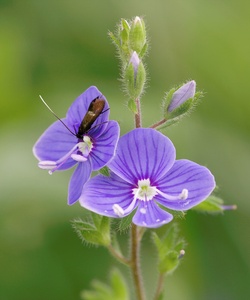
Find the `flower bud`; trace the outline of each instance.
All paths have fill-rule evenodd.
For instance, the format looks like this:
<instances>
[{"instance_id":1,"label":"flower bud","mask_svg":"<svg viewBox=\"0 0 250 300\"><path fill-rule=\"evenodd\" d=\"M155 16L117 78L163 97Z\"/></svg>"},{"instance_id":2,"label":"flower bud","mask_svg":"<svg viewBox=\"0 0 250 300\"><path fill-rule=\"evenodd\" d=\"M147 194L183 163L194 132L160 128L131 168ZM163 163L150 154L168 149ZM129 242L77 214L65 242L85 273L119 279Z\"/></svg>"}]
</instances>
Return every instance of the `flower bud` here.
<instances>
[{"instance_id":1,"label":"flower bud","mask_svg":"<svg viewBox=\"0 0 250 300\"><path fill-rule=\"evenodd\" d=\"M170 101L170 103L168 106L167 111L170 113L174 110L178 108L185 102L191 98L195 97L196 83L194 80L188 82L182 86L174 92Z\"/></svg>"},{"instance_id":2,"label":"flower bud","mask_svg":"<svg viewBox=\"0 0 250 300\"><path fill-rule=\"evenodd\" d=\"M129 36L130 50L135 51L141 56L140 54L142 51L146 43L146 34L145 25L143 19L142 19L137 16L132 22L131 24L131 28L129 34Z\"/></svg>"},{"instance_id":3,"label":"flower bud","mask_svg":"<svg viewBox=\"0 0 250 300\"><path fill-rule=\"evenodd\" d=\"M134 71L134 78L136 79L138 68L140 61L140 60L136 51L135 50L132 54L131 59L130 57L130 62L128 63L131 63L133 67Z\"/></svg>"},{"instance_id":4,"label":"flower bud","mask_svg":"<svg viewBox=\"0 0 250 300\"><path fill-rule=\"evenodd\" d=\"M142 93L143 89L146 79L146 74L145 69L142 62L139 58L137 53L134 51L131 56L128 66L125 71L124 76L125 81L129 96L133 99L136 99Z\"/></svg>"}]
</instances>

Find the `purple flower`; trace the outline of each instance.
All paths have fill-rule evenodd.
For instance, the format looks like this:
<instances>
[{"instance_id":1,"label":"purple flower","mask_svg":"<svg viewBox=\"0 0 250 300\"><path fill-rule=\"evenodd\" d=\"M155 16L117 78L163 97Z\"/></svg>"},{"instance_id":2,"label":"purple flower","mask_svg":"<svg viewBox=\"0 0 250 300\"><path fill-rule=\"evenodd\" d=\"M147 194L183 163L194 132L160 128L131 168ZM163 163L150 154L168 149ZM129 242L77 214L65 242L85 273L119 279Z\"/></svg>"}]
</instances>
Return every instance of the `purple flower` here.
<instances>
[{"instance_id":1,"label":"purple flower","mask_svg":"<svg viewBox=\"0 0 250 300\"><path fill-rule=\"evenodd\" d=\"M172 214L162 209L159 205L171 210L186 211L207 198L213 190L215 186L214 178L208 169L193 162L188 160L175 160L176 155L174 146L170 140L159 132L149 128L145 129L140 128L132 131L121 137L118 143L116 155L108 165L111 171L109 178L102 175L98 175L87 182L79 199L80 204L84 207L99 214L115 218L126 216L136 209L133 219L133 223L139 226L155 228L171 221L173 218Z\"/></svg>"},{"instance_id":2,"label":"purple flower","mask_svg":"<svg viewBox=\"0 0 250 300\"><path fill-rule=\"evenodd\" d=\"M73 102L68 111L66 117L53 123L42 135L33 147L33 153L39 161L39 167L43 169L48 169L50 174L57 170L65 170L70 168L77 164L77 166L72 176L69 184L68 199L68 204L73 204L79 199L83 186L89 178L92 171L98 170L107 164L113 158L119 137L119 126L117 122L113 121L108 121L109 117L109 106L107 100L96 87L91 86ZM90 105L96 99L103 103L104 100L104 107L102 107L102 112L94 122L90 129L82 123L84 117L88 111ZM93 114L89 114L90 118L93 117Z\"/></svg>"},{"instance_id":3,"label":"purple flower","mask_svg":"<svg viewBox=\"0 0 250 300\"><path fill-rule=\"evenodd\" d=\"M193 80L188 82L182 86L174 92L170 103L168 107L168 112L171 112L177 108L182 104L189 99L194 97L196 88L196 82Z\"/></svg>"}]
</instances>

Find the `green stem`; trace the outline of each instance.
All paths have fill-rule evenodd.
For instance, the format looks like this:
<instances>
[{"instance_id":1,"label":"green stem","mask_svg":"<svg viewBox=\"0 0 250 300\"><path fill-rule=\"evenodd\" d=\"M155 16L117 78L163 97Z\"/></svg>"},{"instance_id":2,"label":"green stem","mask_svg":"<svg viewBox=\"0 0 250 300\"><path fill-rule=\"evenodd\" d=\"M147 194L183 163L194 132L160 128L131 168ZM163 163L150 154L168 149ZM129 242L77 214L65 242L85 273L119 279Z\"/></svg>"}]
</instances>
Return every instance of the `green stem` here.
<instances>
[{"instance_id":1,"label":"green stem","mask_svg":"<svg viewBox=\"0 0 250 300\"><path fill-rule=\"evenodd\" d=\"M112 256L115 258L121 263L127 266L130 266L131 264L130 260L129 260L125 257L111 245L107 246L107 247Z\"/></svg>"},{"instance_id":2,"label":"green stem","mask_svg":"<svg viewBox=\"0 0 250 300\"><path fill-rule=\"evenodd\" d=\"M145 300L145 293L143 288L142 277L140 267L140 261L139 257L140 249L140 234L139 229L136 225L132 224L131 231L131 268L137 297L136 299L139 300Z\"/></svg>"},{"instance_id":3,"label":"green stem","mask_svg":"<svg viewBox=\"0 0 250 300\"><path fill-rule=\"evenodd\" d=\"M161 125L165 123L167 120L168 119L163 118L165 119L163 119L160 121L156 123L149 127L152 128L156 128Z\"/></svg>"},{"instance_id":4,"label":"green stem","mask_svg":"<svg viewBox=\"0 0 250 300\"><path fill-rule=\"evenodd\" d=\"M135 127L138 128L142 127L141 115L141 111L140 100L138 97L135 101L137 109L137 114L135 114Z\"/></svg>"},{"instance_id":5,"label":"green stem","mask_svg":"<svg viewBox=\"0 0 250 300\"><path fill-rule=\"evenodd\" d=\"M160 299L160 297L163 291L164 285L164 280L165 276L164 275L166 274L161 273L159 276L158 280L158 284L156 290L155 297L154 295L154 300L156 300Z\"/></svg>"}]
</instances>

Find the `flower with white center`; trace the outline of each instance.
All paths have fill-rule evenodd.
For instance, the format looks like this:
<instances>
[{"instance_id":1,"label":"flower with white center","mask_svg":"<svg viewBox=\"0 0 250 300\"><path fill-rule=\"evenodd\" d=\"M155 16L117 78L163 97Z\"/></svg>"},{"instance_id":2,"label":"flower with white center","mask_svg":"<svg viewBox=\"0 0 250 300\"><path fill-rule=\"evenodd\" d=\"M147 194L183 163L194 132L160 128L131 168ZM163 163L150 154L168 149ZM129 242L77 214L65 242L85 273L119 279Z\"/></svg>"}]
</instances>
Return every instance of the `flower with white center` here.
<instances>
[{"instance_id":1,"label":"flower with white center","mask_svg":"<svg viewBox=\"0 0 250 300\"><path fill-rule=\"evenodd\" d=\"M106 99L96 87L91 86L73 102L68 111L66 117L53 123L42 135L33 147L33 152L39 161L38 165L40 168L49 170L50 174L58 170L65 170L70 168L77 164L77 166L72 176L69 184L68 199L68 204L73 204L78 200L84 185L90 177L92 171L98 170L103 167L113 158L119 137L119 126L117 122L113 121L109 121L109 106ZM99 97L105 100L103 111L94 122L89 130L82 135L77 134L84 117L88 111L92 101Z\"/></svg>"},{"instance_id":2,"label":"flower with white center","mask_svg":"<svg viewBox=\"0 0 250 300\"><path fill-rule=\"evenodd\" d=\"M82 206L96 213L114 218L126 216L136 209L132 222L139 226L155 228L171 221L173 217L172 214L163 209L162 207L172 210L185 211L195 206L207 198L213 190L215 186L214 177L208 169L193 162L188 160L176 160L175 148L169 139L154 129L147 128L141 128L133 130L119 139L116 155L108 165L111 171L109 177L98 175L87 182L80 197L79 201Z\"/></svg>"}]
</instances>

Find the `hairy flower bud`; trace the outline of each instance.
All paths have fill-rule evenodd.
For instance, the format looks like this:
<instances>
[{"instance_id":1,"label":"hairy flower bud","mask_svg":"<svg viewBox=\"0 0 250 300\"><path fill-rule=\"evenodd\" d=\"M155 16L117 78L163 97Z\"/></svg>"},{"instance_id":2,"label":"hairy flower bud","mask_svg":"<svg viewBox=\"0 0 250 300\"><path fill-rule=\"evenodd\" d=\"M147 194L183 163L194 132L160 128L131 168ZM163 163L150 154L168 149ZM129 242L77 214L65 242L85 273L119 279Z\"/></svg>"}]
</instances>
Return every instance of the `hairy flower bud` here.
<instances>
[{"instance_id":1,"label":"hairy flower bud","mask_svg":"<svg viewBox=\"0 0 250 300\"><path fill-rule=\"evenodd\" d=\"M139 57L136 51L134 51L131 56L128 66L125 71L125 75L124 76L127 88L128 88L128 92L131 98L134 99L136 98L142 93L146 79L146 76L145 69L142 62Z\"/></svg>"},{"instance_id":2,"label":"hairy flower bud","mask_svg":"<svg viewBox=\"0 0 250 300\"><path fill-rule=\"evenodd\" d=\"M194 80L192 80L183 85L173 93L172 98L170 101L170 103L168 106L167 111L171 113L174 110L178 108L185 102L191 98L195 97L196 83Z\"/></svg>"},{"instance_id":3,"label":"hairy flower bud","mask_svg":"<svg viewBox=\"0 0 250 300\"><path fill-rule=\"evenodd\" d=\"M146 34L145 25L143 19L142 19L137 16L132 22L130 31L129 36L130 49L140 54L143 48L146 43Z\"/></svg>"}]
</instances>

